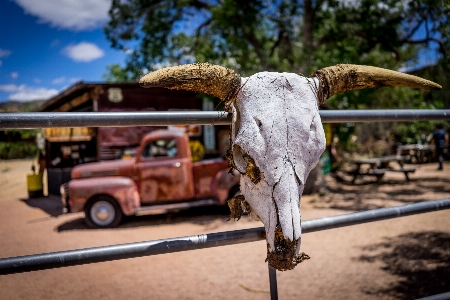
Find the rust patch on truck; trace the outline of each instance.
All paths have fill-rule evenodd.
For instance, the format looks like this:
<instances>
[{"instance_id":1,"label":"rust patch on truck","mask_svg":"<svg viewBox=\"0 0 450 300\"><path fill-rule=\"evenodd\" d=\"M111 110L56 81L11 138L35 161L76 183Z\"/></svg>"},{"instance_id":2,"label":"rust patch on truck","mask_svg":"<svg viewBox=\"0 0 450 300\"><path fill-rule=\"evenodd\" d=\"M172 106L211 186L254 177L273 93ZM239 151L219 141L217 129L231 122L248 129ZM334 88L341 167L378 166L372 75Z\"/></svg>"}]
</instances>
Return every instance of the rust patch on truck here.
<instances>
[{"instance_id":1,"label":"rust patch on truck","mask_svg":"<svg viewBox=\"0 0 450 300\"><path fill-rule=\"evenodd\" d=\"M131 179L124 177L102 177L98 178L94 178L74 180L69 182L69 204L71 208L71 212L82 212L88 200L97 195L108 195L112 197L117 201L125 215L131 215L135 213L136 208L140 206L139 197L136 186Z\"/></svg>"}]
</instances>

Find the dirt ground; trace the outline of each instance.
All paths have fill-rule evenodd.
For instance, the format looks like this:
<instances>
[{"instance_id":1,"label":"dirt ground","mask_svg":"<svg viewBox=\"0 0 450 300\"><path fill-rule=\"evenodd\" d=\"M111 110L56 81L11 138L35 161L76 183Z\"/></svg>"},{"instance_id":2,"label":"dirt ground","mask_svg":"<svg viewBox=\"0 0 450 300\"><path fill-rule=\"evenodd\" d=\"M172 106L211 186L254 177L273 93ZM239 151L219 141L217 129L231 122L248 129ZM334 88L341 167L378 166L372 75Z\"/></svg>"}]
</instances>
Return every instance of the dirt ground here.
<instances>
[{"instance_id":1,"label":"dirt ground","mask_svg":"<svg viewBox=\"0 0 450 300\"><path fill-rule=\"evenodd\" d=\"M450 291L450 210L447 210L307 234L302 237L302 250L312 257L291 271L277 272L279 299L413 299ZM0 299L270 299L264 240L251 243L72 267L0 276ZM95 230L87 228L81 213L60 215L58 197L27 199L25 174L30 170L31 161L0 161L0 258L183 236L258 227L263 225L244 216L239 222L227 221L227 213L217 208L193 209L175 214L127 218L117 229ZM365 210L450 197L450 164L445 165L445 171L436 171L436 164L418 166L408 183L402 174L387 174L380 184L370 179L358 181L356 185L338 182L331 177L326 179L329 192L324 195L304 196L302 200L302 216L304 220Z\"/></svg>"}]
</instances>

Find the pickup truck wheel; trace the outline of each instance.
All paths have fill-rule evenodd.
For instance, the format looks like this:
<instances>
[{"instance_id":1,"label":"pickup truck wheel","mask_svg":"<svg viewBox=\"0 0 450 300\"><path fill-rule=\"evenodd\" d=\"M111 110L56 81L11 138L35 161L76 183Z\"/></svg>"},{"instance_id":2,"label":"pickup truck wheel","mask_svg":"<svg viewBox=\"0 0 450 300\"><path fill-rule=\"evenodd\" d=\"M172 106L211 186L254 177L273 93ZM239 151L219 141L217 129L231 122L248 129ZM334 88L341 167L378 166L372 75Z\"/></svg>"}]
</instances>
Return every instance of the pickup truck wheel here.
<instances>
[{"instance_id":1,"label":"pickup truck wheel","mask_svg":"<svg viewBox=\"0 0 450 300\"><path fill-rule=\"evenodd\" d=\"M97 196L90 200L88 204L85 209L85 219L87 224L92 228L110 228L115 227L121 222L123 214L118 204L115 200L110 197L106 196Z\"/></svg>"}]
</instances>

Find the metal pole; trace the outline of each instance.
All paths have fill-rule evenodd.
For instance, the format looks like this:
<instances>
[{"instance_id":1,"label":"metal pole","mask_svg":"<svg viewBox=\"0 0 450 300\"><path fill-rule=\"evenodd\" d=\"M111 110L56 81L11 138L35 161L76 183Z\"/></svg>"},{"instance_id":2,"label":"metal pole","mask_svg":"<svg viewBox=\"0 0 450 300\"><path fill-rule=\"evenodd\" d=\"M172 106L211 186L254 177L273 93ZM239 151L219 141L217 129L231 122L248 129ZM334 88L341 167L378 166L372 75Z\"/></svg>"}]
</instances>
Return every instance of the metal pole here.
<instances>
[{"instance_id":1,"label":"metal pole","mask_svg":"<svg viewBox=\"0 0 450 300\"><path fill-rule=\"evenodd\" d=\"M193 125L227 125L231 124L232 114L222 111L205 111L201 112L195 111L188 112L185 111L181 112L45 112L23 113L0 113L0 129L35 128L70 127L91 127L112 126L121 127L144 126ZM368 122L374 121L383 122L417 121L424 120L450 120L450 110L320 110L321 119L325 123Z\"/></svg>"},{"instance_id":2,"label":"metal pole","mask_svg":"<svg viewBox=\"0 0 450 300\"><path fill-rule=\"evenodd\" d=\"M231 114L221 111L207 111L203 112L193 111L174 112L169 112L72 112L46 112L24 113L4 113L0 114L0 129L27 128L77 127L92 127L111 126L122 127L145 126L189 125L224 125L231 124Z\"/></svg>"},{"instance_id":3,"label":"metal pole","mask_svg":"<svg viewBox=\"0 0 450 300\"><path fill-rule=\"evenodd\" d=\"M406 205L370 210L336 216L332 217L328 217L310 220L311 221L302 222L302 232L307 232L307 233L348 226L360 224L369 222L378 221L395 218L428 212L441 210L450 208L450 198L444 198L446 199L421 202Z\"/></svg>"},{"instance_id":4,"label":"metal pole","mask_svg":"<svg viewBox=\"0 0 450 300\"><path fill-rule=\"evenodd\" d=\"M450 292L445 292L447 293L443 293L426 297L415 299L418 300L449 300L450 298Z\"/></svg>"},{"instance_id":5,"label":"metal pole","mask_svg":"<svg viewBox=\"0 0 450 300\"><path fill-rule=\"evenodd\" d=\"M122 259L169 253L228 245L257 241L264 239L265 232L263 227L257 228L225 232L198 235L175 238L116 245L67 251L6 258L0 259L0 275L10 274L55 268L101 262ZM302 232L306 233L377 221L411 215L441 210L450 208L450 198L445 199L422 202L400 206L365 211L331 217L320 218L302 222Z\"/></svg>"},{"instance_id":6,"label":"metal pole","mask_svg":"<svg viewBox=\"0 0 450 300\"><path fill-rule=\"evenodd\" d=\"M356 122L385 122L416 121L439 120L450 120L450 110L431 110L395 109L389 110L385 109L383 110L321 110L320 113L321 118L324 123L333 123Z\"/></svg>"},{"instance_id":7,"label":"metal pole","mask_svg":"<svg viewBox=\"0 0 450 300\"><path fill-rule=\"evenodd\" d=\"M269 276L270 288L271 300L278 300L277 280L276 275L276 269L271 266L268 263Z\"/></svg>"}]
</instances>

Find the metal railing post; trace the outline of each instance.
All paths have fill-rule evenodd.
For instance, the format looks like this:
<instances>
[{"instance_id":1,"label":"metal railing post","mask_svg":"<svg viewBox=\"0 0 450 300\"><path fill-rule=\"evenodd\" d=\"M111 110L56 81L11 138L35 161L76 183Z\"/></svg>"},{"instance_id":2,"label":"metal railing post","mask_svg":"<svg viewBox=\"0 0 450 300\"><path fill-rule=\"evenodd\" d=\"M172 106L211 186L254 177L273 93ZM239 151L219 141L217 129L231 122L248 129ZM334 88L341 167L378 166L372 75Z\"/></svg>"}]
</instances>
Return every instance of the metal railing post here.
<instances>
[{"instance_id":1,"label":"metal railing post","mask_svg":"<svg viewBox=\"0 0 450 300\"><path fill-rule=\"evenodd\" d=\"M276 269L271 266L268 263L269 278L270 286L270 290L271 300L278 300L277 278L276 275Z\"/></svg>"}]
</instances>

